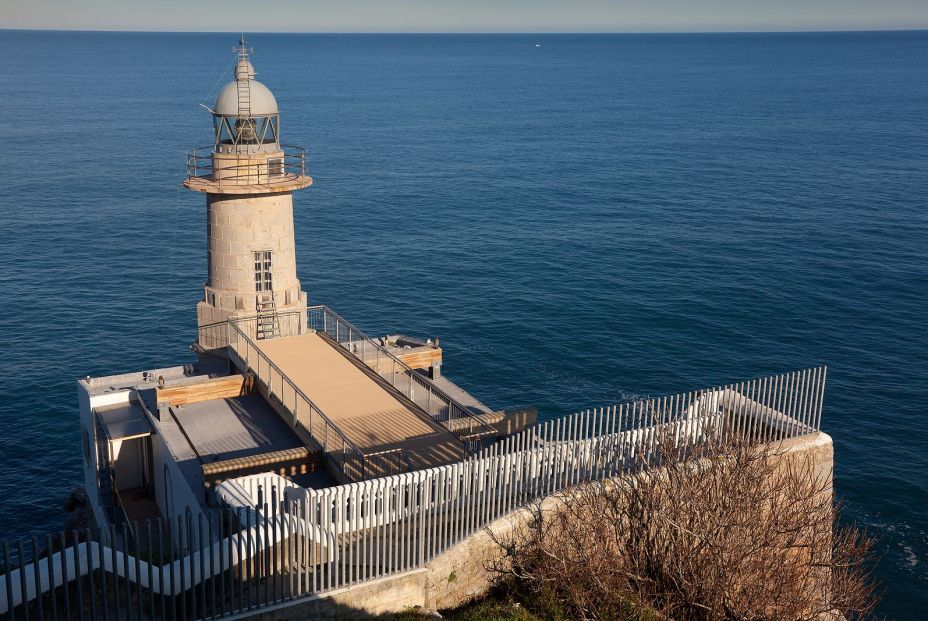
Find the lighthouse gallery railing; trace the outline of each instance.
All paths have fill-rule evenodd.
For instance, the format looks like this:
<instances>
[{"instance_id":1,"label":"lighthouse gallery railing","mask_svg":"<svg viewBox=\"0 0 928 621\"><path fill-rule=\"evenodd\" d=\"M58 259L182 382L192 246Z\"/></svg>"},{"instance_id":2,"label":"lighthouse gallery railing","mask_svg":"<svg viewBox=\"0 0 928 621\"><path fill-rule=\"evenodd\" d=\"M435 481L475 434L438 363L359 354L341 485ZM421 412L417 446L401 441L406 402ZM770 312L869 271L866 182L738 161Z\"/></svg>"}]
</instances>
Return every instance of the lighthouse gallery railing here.
<instances>
[{"instance_id":1,"label":"lighthouse gallery railing","mask_svg":"<svg viewBox=\"0 0 928 621\"><path fill-rule=\"evenodd\" d=\"M223 184L231 185L264 185L284 182L306 176L306 153L305 148L293 145L280 145L279 153L269 156L265 153L257 153L253 154L243 153L234 158L222 153L219 158L214 158L214 146L207 146L194 148L186 153L187 177L219 183L220 188Z\"/></svg>"}]
</instances>

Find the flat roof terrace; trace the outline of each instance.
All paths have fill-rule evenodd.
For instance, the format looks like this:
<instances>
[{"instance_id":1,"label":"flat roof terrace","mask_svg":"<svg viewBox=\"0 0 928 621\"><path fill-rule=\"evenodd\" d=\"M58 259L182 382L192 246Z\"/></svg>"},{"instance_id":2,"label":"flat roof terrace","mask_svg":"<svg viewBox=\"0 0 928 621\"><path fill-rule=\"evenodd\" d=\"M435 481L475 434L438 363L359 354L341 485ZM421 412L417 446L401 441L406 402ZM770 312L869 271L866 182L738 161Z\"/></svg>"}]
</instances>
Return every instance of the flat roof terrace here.
<instances>
[{"instance_id":1,"label":"flat roof terrace","mask_svg":"<svg viewBox=\"0 0 928 621\"><path fill-rule=\"evenodd\" d=\"M201 490L208 480L220 480L255 470L276 470L277 463L264 464L265 457L276 455L287 457L289 452L297 461L310 452L298 435L285 423L260 394L252 393L242 396L213 399L169 407L170 416L160 421L159 428L184 477L193 490ZM324 487L334 484L334 480L323 471L290 475L296 482L311 487ZM213 473L210 466L226 466Z\"/></svg>"},{"instance_id":2,"label":"flat roof terrace","mask_svg":"<svg viewBox=\"0 0 928 621\"><path fill-rule=\"evenodd\" d=\"M199 457L206 463L250 456L257 454L305 446L302 441L265 401L259 394L250 394L245 396L205 401L170 408L173 414Z\"/></svg>"},{"instance_id":3,"label":"flat roof terrace","mask_svg":"<svg viewBox=\"0 0 928 621\"><path fill-rule=\"evenodd\" d=\"M375 374L317 333L256 341L257 345L265 356L323 411L332 423L365 454L398 448L406 450L412 469L422 469L456 462L463 458L462 441L439 424L428 419L428 415L413 410L414 405L406 403L378 380Z\"/></svg>"}]
</instances>

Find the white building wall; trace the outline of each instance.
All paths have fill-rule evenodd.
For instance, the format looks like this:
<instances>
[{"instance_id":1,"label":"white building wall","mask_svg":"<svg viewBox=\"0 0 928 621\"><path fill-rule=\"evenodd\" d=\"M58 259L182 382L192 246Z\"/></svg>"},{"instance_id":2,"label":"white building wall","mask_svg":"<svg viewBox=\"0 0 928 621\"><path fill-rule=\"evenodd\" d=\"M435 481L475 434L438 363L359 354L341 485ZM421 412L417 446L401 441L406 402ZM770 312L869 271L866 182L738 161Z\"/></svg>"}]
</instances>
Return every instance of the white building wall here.
<instances>
[{"instance_id":1,"label":"white building wall","mask_svg":"<svg viewBox=\"0 0 928 621\"><path fill-rule=\"evenodd\" d=\"M155 492L155 498L163 517L172 519L175 525L178 517L184 517L188 507L195 518L202 512L199 498L195 496L179 467L175 458L166 445L161 435L151 436L153 477Z\"/></svg>"},{"instance_id":2,"label":"white building wall","mask_svg":"<svg viewBox=\"0 0 928 621\"><path fill-rule=\"evenodd\" d=\"M95 523L100 526L108 524L99 491L99 463L97 449L97 429L93 408L122 403L127 403L130 399L130 391L117 391L91 396L84 382L78 380L78 391L79 411L83 457L84 488L92 511Z\"/></svg>"}]
</instances>

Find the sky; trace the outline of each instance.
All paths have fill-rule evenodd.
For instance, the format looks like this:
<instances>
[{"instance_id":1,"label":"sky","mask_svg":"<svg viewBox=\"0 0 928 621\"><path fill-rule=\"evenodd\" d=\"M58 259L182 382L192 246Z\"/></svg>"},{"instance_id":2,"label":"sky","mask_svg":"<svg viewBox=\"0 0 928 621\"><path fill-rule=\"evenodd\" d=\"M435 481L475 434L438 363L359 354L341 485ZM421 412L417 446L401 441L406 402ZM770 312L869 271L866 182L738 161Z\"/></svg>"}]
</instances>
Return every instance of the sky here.
<instances>
[{"instance_id":1,"label":"sky","mask_svg":"<svg viewBox=\"0 0 928 621\"><path fill-rule=\"evenodd\" d=\"M928 28L928 0L395 0L249 0L0 0L0 28L20 29L275 32L670 32L921 29Z\"/></svg>"}]
</instances>

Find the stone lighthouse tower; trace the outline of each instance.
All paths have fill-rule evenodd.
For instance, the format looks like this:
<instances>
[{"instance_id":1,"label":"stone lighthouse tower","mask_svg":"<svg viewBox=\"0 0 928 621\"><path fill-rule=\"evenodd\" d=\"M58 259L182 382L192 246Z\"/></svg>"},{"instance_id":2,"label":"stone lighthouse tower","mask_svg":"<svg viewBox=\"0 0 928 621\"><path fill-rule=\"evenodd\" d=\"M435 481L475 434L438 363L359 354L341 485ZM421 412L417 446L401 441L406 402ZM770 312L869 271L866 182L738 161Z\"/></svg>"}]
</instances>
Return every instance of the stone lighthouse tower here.
<instances>
[{"instance_id":1,"label":"stone lighthouse tower","mask_svg":"<svg viewBox=\"0 0 928 621\"><path fill-rule=\"evenodd\" d=\"M220 90L212 110L214 144L187 152L188 175L184 185L189 189L207 194L208 278L204 288L204 299L197 304L198 327L222 322L231 317L257 317L257 321L249 323L257 338L271 338L280 334L280 320L285 314L291 327L296 317L300 326L305 325L307 297L301 288L296 271L292 192L311 186L312 180L305 172L305 151L301 148L281 144L279 108L272 92L255 78L255 72L243 37L234 50L238 57L234 79ZM201 331L201 346L208 346Z\"/></svg>"}]
</instances>

